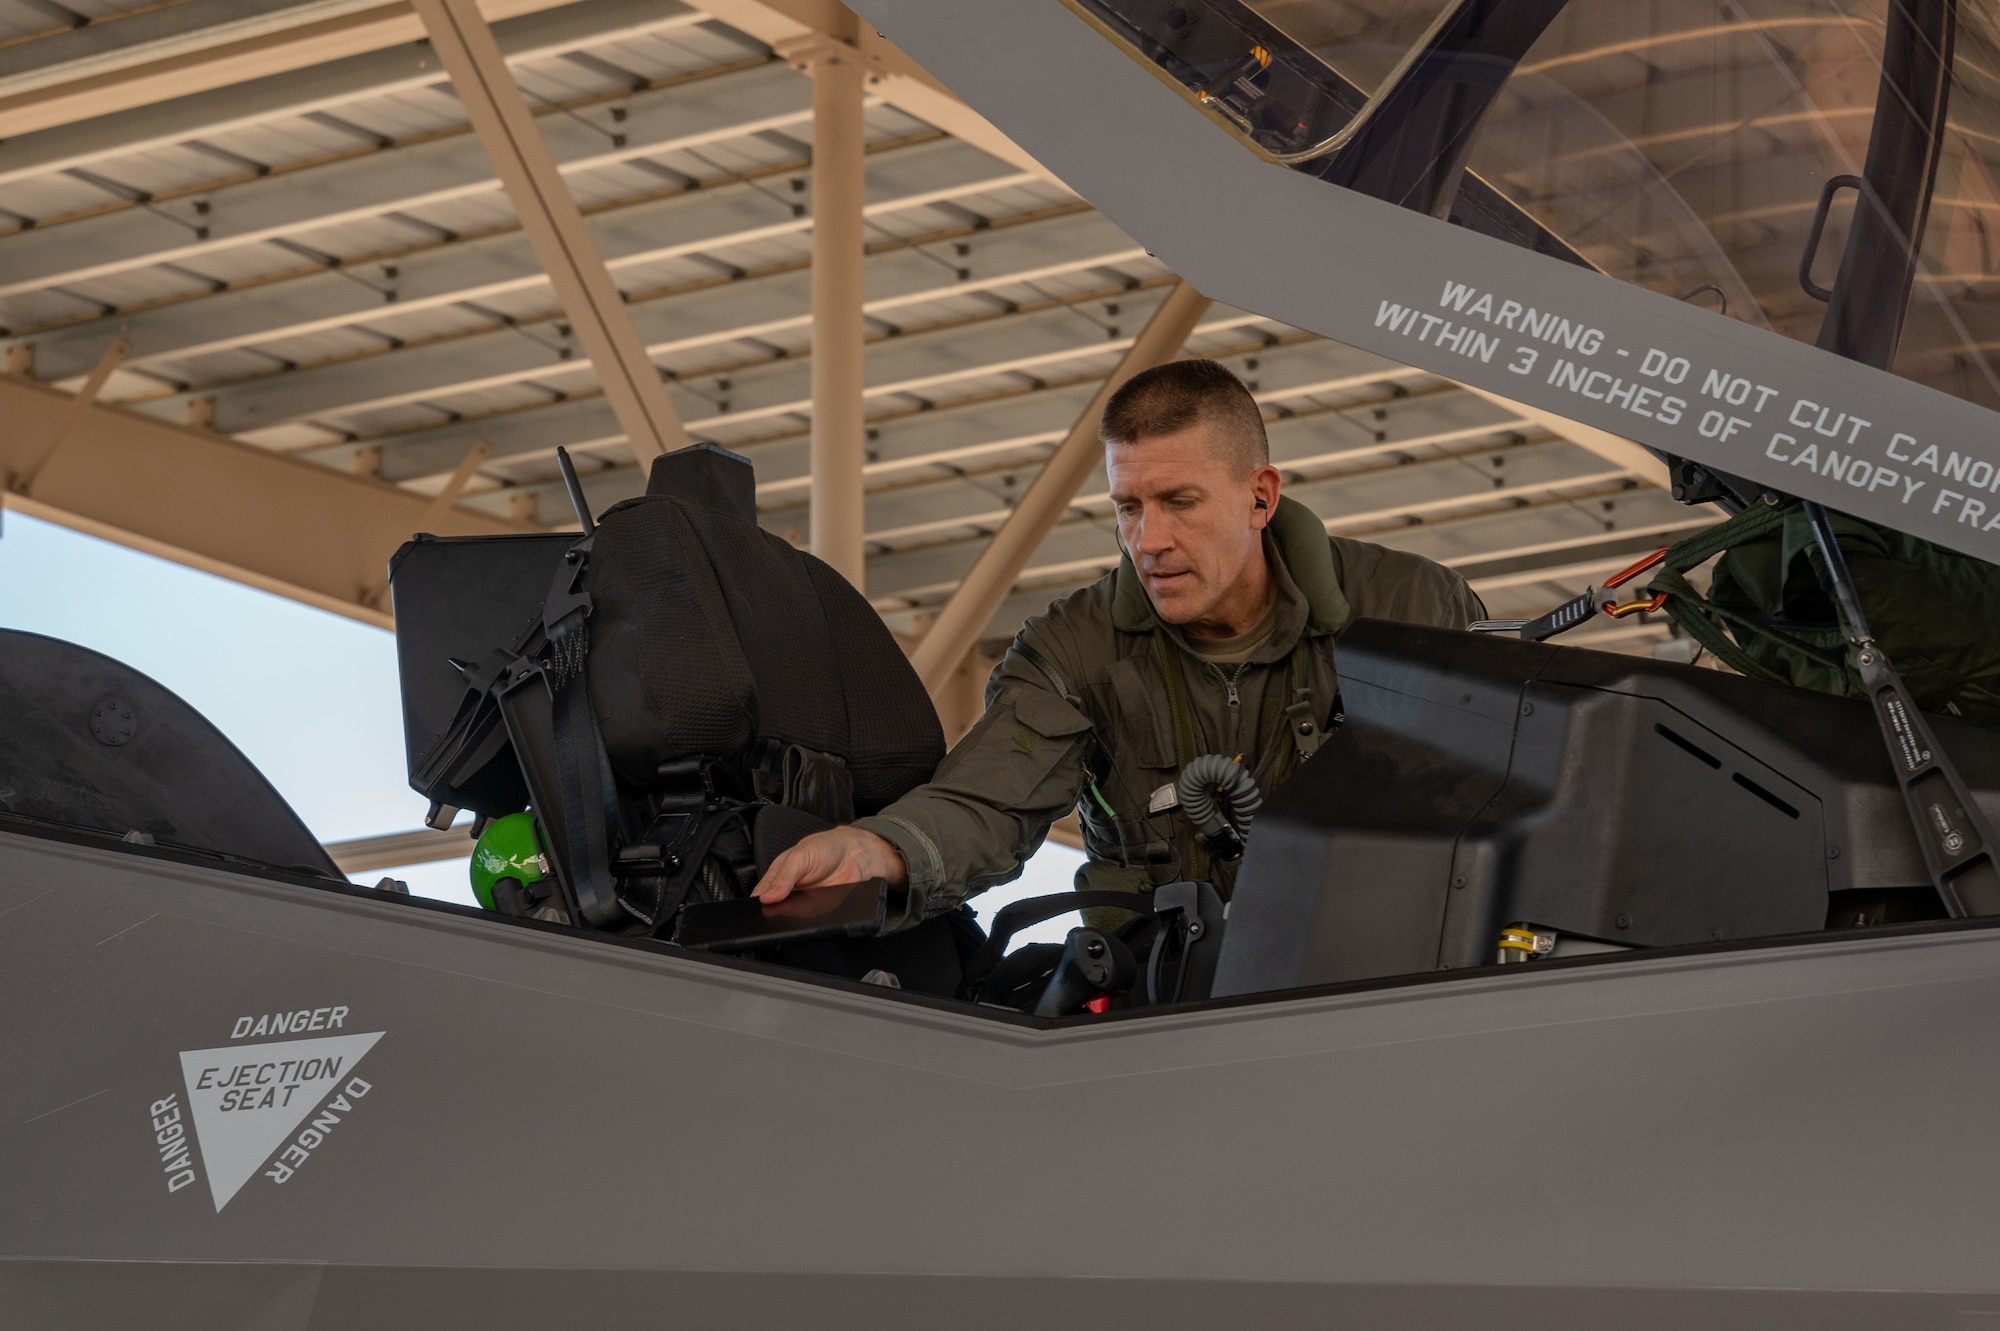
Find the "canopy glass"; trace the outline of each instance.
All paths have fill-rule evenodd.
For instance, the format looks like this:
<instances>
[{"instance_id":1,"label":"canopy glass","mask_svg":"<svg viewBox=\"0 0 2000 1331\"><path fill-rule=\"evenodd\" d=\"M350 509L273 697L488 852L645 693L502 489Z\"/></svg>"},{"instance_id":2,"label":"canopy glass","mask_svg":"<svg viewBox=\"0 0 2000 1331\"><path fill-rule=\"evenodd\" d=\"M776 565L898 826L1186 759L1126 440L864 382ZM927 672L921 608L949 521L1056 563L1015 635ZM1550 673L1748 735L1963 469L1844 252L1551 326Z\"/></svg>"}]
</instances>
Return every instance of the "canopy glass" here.
<instances>
[{"instance_id":1,"label":"canopy glass","mask_svg":"<svg viewBox=\"0 0 2000 1331\"><path fill-rule=\"evenodd\" d=\"M1400 0L1070 0L1099 30L1145 62L1259 155L1806 341L1819 343L1972 402L2000 409L2000 284L2000 32L1990 7L1923 0L1886 0ZM1863 332L1838 345L1822 328L1834 288L1842 289ZM1875 214L1849 249L1857 207ZM1918 236L1913 274L1901 237Z\"/></svg>"}]
</instances>

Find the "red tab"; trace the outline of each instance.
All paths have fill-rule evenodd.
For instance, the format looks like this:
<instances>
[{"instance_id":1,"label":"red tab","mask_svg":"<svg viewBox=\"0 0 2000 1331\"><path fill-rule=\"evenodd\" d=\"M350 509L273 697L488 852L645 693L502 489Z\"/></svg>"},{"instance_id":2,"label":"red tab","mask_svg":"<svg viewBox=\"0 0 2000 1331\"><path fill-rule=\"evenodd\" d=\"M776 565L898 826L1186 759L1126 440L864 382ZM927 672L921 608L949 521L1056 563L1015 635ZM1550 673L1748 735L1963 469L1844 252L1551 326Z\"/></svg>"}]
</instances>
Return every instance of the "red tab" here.
<instances>
[{"instance_id":1,"label":"red tab","mask_svg":"<svg viewBox=\"0 0 2000 1331\"><path fill-rule=\"evenodd\" d=\"M1112 996L1107 994L1100 994L1087 1000L1084 1006L1086 1010L1092 1013L1101 1015L1109 1010L1112 1000Z\"/></svg>"}]
</instances>

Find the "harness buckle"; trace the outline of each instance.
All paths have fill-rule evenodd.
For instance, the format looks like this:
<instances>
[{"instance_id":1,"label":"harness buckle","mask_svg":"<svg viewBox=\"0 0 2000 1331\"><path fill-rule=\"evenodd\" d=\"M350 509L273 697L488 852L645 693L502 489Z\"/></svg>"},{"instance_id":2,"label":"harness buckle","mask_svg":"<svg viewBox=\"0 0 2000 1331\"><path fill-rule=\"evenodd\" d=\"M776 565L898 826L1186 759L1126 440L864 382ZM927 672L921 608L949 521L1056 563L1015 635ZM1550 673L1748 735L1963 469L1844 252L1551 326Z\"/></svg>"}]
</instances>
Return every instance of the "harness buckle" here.
<instances>
[{"instance_id":1,"label":"harness buckle","mask_svg":"<svg viewBox=\"0 0 2000 1331\"><path fill-rule=\"evenodd\" d=\"M1296 700L1285 709L1286 721L1301 761L1311 757L1325 740L1325 734L1316 720L1308 690L1300 689Z\"/></svg>"}]
</instances>

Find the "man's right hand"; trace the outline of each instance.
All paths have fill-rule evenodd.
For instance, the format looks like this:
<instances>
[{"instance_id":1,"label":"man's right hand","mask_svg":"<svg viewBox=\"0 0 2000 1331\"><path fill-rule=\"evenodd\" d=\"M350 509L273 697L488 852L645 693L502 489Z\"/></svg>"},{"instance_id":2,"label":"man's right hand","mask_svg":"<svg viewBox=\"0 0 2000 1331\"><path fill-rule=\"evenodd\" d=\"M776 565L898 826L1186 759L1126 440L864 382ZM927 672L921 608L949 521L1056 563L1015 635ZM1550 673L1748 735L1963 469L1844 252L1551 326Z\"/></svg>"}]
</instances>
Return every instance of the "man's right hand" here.
<instances>
[{"instance_id":1,"label":"man's right hand","mask_svg":"<svg viewBox=\"0 0 2000 1331\"><path fill-rule=\"evenodd\" d=\"M807 836L777 857L751 894L768 905L782 901L794 891L860 882L882 877L893 887L907 887L908 873L904 860L892 844L877 834L845 825Z\"/></svg>"}]
</instances>

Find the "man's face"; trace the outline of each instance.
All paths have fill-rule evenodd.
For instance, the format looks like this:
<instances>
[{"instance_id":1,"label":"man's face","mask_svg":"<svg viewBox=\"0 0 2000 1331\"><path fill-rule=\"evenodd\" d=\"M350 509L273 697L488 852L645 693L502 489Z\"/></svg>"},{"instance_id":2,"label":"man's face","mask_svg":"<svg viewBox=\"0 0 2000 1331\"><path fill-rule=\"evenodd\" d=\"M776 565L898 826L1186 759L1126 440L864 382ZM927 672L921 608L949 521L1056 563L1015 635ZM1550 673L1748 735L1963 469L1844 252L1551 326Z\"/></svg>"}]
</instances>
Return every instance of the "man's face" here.
<instances>
[{"instance_id":1,"label":"man's face","mask_svg":"<svg viewBox=\"0 0 2000 1331\"><path fill-rule=\"evenodd\" d=\"M1241 476L1204 421L1185 429L1107 448L1106 463L1120 535L1157 613L1165 621L1179 625L1233 625L1232 598L1250 581L1251 561L1263 560L1261 533L1276 505L1279 473L1268 465Z\"/></svg>"}]
</instances>

